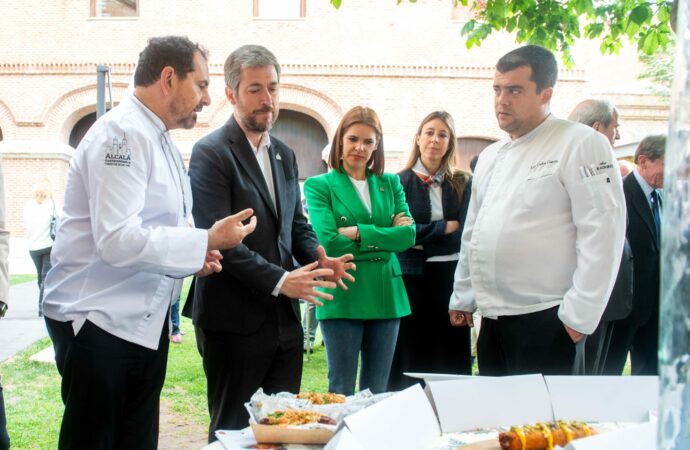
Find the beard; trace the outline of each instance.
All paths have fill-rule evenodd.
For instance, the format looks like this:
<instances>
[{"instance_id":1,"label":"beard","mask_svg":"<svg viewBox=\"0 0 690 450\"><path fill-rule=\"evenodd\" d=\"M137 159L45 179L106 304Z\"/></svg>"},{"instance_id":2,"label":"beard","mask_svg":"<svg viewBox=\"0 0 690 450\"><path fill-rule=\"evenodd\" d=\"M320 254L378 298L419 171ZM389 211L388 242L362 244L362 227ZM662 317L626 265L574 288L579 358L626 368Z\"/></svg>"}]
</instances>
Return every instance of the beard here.
<instances>
[{"instance_id":1,"label":"beard","mask_svg":"<svg viewBox=\"0 0 690 450\"><path fill-rule=\"evenodd\" d=\"M272 127L277 119L279 111L277 107L274 108L270 107L264 107L248 114L244 112L244 108L241 108L240 113L240 120L244 128L252 132L263 133L271 130ZM256 116L260 113L265 113L270 111L271 115L271 119L264 122L259 122ZM237 106L243 106L239 102Z\"/></svg>"},{"instance_id":2,"label":"beard","mask_svg":"<svg viewBox=\"0 0 690 450\"><path fill-rule=\"evenodd\" d=\"M178 104L180 103L172 102L170 109L171 115L175 118L175 122L178 128L188 129L192 129L196 125L197 119L197 111L201 111L204 105L197 105L193 111L189 112L184 112L184 105Z\"/></svg>"}]
</instances>

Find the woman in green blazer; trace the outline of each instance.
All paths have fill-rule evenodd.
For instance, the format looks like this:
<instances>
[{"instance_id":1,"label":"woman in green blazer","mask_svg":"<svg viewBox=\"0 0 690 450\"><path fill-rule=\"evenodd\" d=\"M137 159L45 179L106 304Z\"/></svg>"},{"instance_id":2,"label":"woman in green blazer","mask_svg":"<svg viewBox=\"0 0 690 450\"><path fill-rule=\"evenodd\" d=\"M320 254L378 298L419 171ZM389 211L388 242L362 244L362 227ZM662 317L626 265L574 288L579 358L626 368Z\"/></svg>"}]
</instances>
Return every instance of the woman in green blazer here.
<instances>
[{"instance_id":1,"label":"woman in green blazer","mask_svg":"<svg viewBox=\"0 0 690 450\"><path fill-rule=\"evenodd\" d=\"M304 188L310 219L320 242L328 254L334 256L352 253L357 266L355 282L346 289L327 290L334 298L317 309L326 347L329 372L329 391L349 395L353 394L357 375L358 359L361 353L360 391L369 388L373 393L385 392L397 338L400 318L411 313L401 273L401 269L395 254L411 247L415 241L415 228L410 216L403 189L397 175L383 173L385 157L380 123L375 111L365 107L355 107L345 114L334 136L328 163L332 169L329 173L307 179Z\"/></svg>"}]
</instances>

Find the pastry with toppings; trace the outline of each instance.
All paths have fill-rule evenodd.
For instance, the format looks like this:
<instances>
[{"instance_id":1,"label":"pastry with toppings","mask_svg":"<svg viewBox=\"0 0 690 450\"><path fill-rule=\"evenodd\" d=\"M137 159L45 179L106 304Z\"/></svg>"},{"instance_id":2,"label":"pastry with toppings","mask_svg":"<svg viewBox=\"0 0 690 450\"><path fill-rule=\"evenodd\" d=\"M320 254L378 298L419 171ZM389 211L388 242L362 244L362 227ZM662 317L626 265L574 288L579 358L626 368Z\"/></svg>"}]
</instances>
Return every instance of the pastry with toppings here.
<instances>
[{"instance_id":1,"label":"pastry with toppings","mask_svg":"<svg viewBox=\"0 0 690 450\"><path fill-rule=\"evenodd\" d=\"M260 424L266 425L289 426L312 424L317 423L331 425L336 425L336 421L329 417L313 411L300 410L294 409L296 410L277 410L267 415L265 418L261 419Z\"/></svg>"},{"instance_id":2,"label":"pastry with toppings","mask_svg":"<svg viewBox=\"0 0 690 450\"><path fill-rule=\"evenodd\" d=\"M499 433L499 442L502 450L552 450L556 445L565 446L569 441L589 436L596 433L593 429L589 428L585 423L579 422L564 422L561 421L553 423L538 423L535 425L519 427L512 427L510 431Z\"/></svg>"},{"instance_id":3,"label":"pastry with toppings","mask_svg":"<svg viewBox=\"0 0 690 450\"><path fill-rule=\"evenodd\" d=\"M305 392L297 394L297 398L309 400L313 404L317 405L334 404L345 403L346 399L344 395L332 393Z\"/></svg>"}]
</instances>

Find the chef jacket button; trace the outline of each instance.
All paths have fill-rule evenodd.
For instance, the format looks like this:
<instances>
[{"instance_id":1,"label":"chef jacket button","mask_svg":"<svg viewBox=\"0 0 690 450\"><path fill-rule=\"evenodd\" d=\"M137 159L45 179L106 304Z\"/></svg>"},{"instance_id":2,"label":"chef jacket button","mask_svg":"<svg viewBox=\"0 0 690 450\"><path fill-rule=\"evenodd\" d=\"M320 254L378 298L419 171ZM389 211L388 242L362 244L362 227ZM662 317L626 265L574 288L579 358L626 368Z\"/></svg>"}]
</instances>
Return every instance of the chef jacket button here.
<instances>
[{"instance_id":1,"label":"chef jacket button","mask_svg":"<svg viewBox=\"0 0 690 450\"><path fill-rule=\"evenodd\" d=\"M340 219L342 223L343 221L343 223L347 221L347 218L345 216L341 216Z\"/></svg>"}]
</instances>

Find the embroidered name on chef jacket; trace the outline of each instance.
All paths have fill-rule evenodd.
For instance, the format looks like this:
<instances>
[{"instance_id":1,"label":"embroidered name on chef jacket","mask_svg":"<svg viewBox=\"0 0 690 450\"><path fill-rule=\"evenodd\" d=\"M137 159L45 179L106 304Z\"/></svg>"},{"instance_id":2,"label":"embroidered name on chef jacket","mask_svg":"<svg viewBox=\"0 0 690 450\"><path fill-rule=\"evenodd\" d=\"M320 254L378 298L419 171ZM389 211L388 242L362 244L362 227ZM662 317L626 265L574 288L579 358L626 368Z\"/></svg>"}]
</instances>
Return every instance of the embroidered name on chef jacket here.
<instances>
[{"instance_id":1,"label":"embroidered name on chef jacket","mask_svg":"<svg viewBox=\"0 0 690 450\"><path fill-rule=\"evenodd\" d=\"M105 165L110 166L131 167L131 149L124 134L121 141L117 137L113 137L112 143L106 147Z\"/></svg>"},{"instance_id":2,"label":"embroidered name on chef jacket","mask_svg":"<svg viewBox=\"0 0 690 450\"><path fill-rule=\"evenodd\" d=\"M531 165L528 172L527 177L527 181L541 178L552 175L555 171L558 166L559 160L544 160Z\"/></svg>"}]
</instances>

